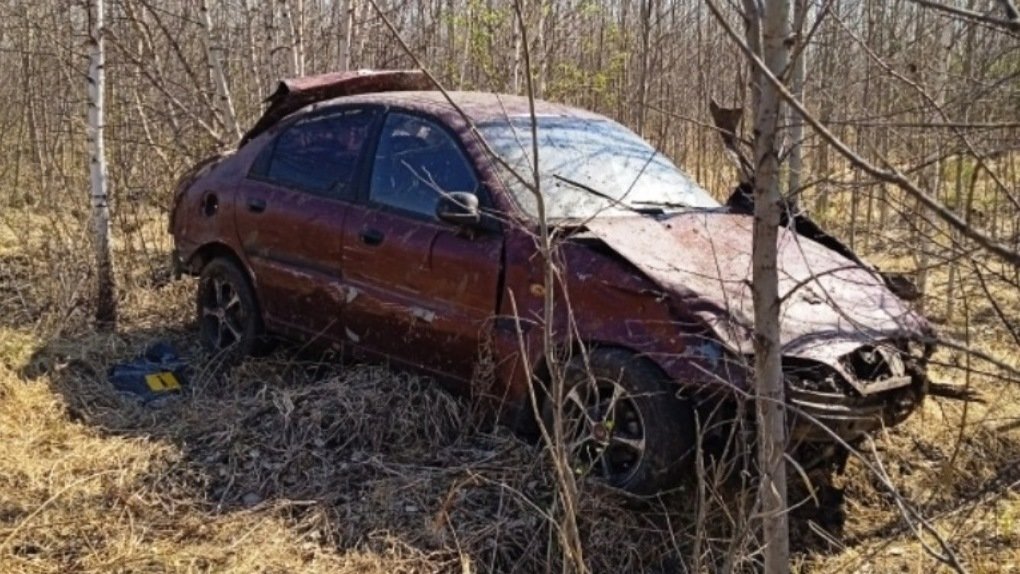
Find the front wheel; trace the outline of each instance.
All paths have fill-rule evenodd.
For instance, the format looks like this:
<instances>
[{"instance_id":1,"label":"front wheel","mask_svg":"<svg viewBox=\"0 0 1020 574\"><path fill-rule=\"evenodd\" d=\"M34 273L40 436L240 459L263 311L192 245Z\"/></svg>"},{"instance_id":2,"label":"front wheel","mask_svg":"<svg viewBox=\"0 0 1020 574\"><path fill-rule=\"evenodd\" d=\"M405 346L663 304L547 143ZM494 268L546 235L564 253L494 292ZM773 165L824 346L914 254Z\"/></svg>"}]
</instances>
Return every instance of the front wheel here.
<instances>
[{"instance_id":1,"label":"front wheel","mask_svg":"<svg viewBox=\"0 0 1020 574\"><path fill-rule=\"evenodd\" d=\"M265 345L265 335L261 316L253 290L244 272L236 263L226 258L216 258L204 266L200 275L197 293L197 309L201 342L206 349L228 363L236 362L259 351Z\"/></svg>"},{"instance_id":2,"label":"front wheel","mask_svg":"<svg viewBox=\"0 0 1020 574\"><path fill-rule=\"evenodd\" d=\"M572 468L577 475L592 476L612 486L637 494L652 494L675 486L692 471L696 441L693 409L689 401L677 396L678 387L651 362L622 349L595 349L590 352L587 366L582 356L574 356L565 367L564 390L561 408L564 440ZM542 415L548 429L552 423L555 407L548 400Z\"/></svg>"}]
</instances>

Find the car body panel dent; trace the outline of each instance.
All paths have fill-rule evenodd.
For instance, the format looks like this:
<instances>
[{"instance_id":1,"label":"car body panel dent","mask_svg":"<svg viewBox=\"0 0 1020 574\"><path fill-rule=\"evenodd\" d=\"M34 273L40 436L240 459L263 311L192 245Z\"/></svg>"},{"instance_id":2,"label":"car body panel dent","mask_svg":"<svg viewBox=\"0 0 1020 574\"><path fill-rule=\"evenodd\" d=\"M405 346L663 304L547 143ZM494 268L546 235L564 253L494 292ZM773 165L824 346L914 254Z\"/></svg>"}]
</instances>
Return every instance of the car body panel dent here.
<instances>
[{"instance_id":1,"label":"car body panel dent","mask_svg":"<svg viewBox=\"0 0 1020 574\"><path fill-rule=\"evenodd\" d=\"M751 217L714 210L700 210L681 213L665 219L646 217L596 218L586 223L586 228L654 281L659 287L674 294L686 306L695 310L732 351L745 355L753 354L753 309L751 285ZM859 392L868 393L868 386L847 372L838 359L872 340L923 336L929 329L927 322L887 289L874 273L810 240L781 229L778 242L779 279L782 355L818 361L838 370Z\"/></svg>"},{"instance_id":2,"label":"car body panel dent","mask_svg":"<svg viewBox=\"0 0 1020 574\"><path fill-rule=\"evenodd\" d=\"M536 221L521 208L476 124L504 117L529 118L531 101L516 96L467 92L436 93L420 71L342 73L282 82L265 113L236 151L205 160L182 177L175 190L170 225L182 269L198 274L204 250L235 255L250 277L267 327L272 332L326 341L358 356L379 357L437 376L457 388L505 402L513 409L530 410L529 389L543 370L544 297L553 291L552 344L564 354L600 347L622 348L652 361L681 394L729 396L750 390L752 357L751 218L722 208L690 208L670 204L642 211L633 205L580 221L554 219L556 284L547 286ZM866 267L785 228L779 232L782 353L791 395L803 408L838 421L848 409L867 419L844 425L849 436L873 427L875 411L891 424L908 415L927 390L926 359L909 356L910 344L930 338L931 327ZM459 225L431 214L376 200L371 178L389 117L397 114L428 119L450 137L473 169L477 189L444 189L476 195L481 221L476 225ZM340 170L350 174L340 188L304 189L299 181L272 180L261 166L273 164L281 137L307 120L369 109L375 121L361 133L362 152ZM580 122L609 120L583 110L537 101L536 115ZM572 193L606 194L597 181L574 187ZM480 370L492 373L486 382L477 376ZM614 153L603 153L599 160L610 162Z\"/></svg>"}]
</instances>

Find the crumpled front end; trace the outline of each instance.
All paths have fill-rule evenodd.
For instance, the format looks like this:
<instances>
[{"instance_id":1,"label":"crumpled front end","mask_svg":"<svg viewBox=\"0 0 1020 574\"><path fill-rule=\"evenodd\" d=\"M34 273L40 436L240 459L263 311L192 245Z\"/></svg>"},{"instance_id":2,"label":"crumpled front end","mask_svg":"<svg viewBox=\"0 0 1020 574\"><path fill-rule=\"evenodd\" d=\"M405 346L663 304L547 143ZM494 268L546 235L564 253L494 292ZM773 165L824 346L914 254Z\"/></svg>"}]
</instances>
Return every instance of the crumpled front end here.
<instances>
[{"instance_id":1,"label":"crumpled front end","mask_svg":"<svg viewBox=\"0 0 1020 574\"><path fill-rule=\"evenodd\" d=\"M792 443L841 441L851 443L872 432L901 423L920 405L928 390L926 370L932 347L912 344L905 341L886 341L880 343L862 345L837 359L837 368L828 364L806 360L788 359L784 361L784 374L786 378L787 401L790 406L792 427L790 437Z\"/></svg>"},{"instance_id":2,"label":"crumpled front end","mask_svg":"<svg viewBox=\"0 0 1020 574\"><path fill-rule=\"evenodd\" d=\"M804 442L850 442L881 427L899 424L917 408L929 390L925 371L932 348L923 342L933 339L929 323L889 290L877 274L809 239L781 229L778 243L781 343L790 407L795 414L790 438ZM636 217L598 218L586 224L587 229L671 295L672 304L701 319L732 355L749 360L753 353L753 301L750 281L752 218L720 211L685 212L666 218Z\"/></svg>"}]
</instances>

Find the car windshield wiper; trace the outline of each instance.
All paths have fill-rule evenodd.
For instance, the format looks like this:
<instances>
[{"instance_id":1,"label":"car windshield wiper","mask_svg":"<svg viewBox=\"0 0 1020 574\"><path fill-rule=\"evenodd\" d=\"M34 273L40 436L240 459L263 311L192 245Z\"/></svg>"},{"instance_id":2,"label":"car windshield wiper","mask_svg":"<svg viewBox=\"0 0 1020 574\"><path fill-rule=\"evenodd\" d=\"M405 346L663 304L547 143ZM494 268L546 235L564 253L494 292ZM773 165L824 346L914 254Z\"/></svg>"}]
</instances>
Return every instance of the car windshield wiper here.
<instances>
[{"instance_id":1,"label":"car windshield wiper","mask_svg":"<svg viewBox=\"0 0 1020 574\"><path fill-rule=\"evenodd\" d=\"M690 208L691 206L685 203L655 200L636 200L631 202L632 204L639 205L645 205L669 208Z\"/></svg>"},{"instance_id":2,"label":"car windshield wiper","mask_svg":"<svg viewBox=\"0 0 1020 574\"><path fill-rule=\"evenodd\" d=\"M553 178L563 182L599 197L607 200L615 207L620 207L626 210L645 215L652 214L662 214L662 209L656 209L644 209L630 205L614 197L607 193L575 180L566 177L559 174L552 174Z\"/></svg>"},{"instance_id":3,"label":"car windshield wiper","mask_svg":"<svg viewBox=\"0 0 1020 574\"><path fill-rule=\"evenodd\" d=\"M607 200L614 203L614 204L623 202L607 193L606 193L588 185L559 174L552 174L553 178L590 193L596 196Z\"/></svg>"}]
</instances>

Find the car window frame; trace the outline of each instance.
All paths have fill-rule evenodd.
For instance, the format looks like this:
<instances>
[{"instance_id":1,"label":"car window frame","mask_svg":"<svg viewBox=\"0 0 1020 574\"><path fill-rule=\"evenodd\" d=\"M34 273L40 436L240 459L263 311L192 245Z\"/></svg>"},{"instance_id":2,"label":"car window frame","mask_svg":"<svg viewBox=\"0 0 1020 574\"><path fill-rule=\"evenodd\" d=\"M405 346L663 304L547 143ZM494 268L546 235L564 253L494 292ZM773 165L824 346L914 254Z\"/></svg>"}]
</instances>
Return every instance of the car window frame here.
<instances>
[{"instance_id":1,"label":"car window frame","mask_svg":"<svg viewBox=\"0 0 1020 574\"><path fill-rule=\"evenodd\" d=\"M378 210L400 215L421 223L426 223L449 228L456 228L456 225L442 221L434 215L428 217L421 213L373 200L371 196L371 183L378 151L386 121L391 114L398 114L417 118L429 122L439 128L451 139L462 158L467 164L476 182L476 188L470 191L477 196L482 217L478 228L499 233L502 229L494 212L494 205L491 192L484 182L481 171L458 134L437 115L418 110L392 106L388 106L378 119L373 139L369 143L372 149L371 155L365 158L365 170L362 176L363 184L359 188L358 202Z\"/></svg>"},{"instance_id":2,"label":"car window frame","mask_svg":"<svg viewBox=\"0 0 1020 574\"><path fill-rule=\"evenodd\" d=\"M365 180L364 173L371 170L371 162L374 158L374 150L386 111L385 105L357 103L315 107L303 113L297 112L267 131L270 139L256 154L244 178L291 191L308 195L322 200L352 203L360 197ZM357 159L354 164L354 172L347 190L341 194L327 194L321 191L282 182L269 178L267 173L280 138L297 123L322 116L345 112L359 110L373 115L368 130ZM262 160L267 153L269 160Z\"/></svg>"}]
</instances>

